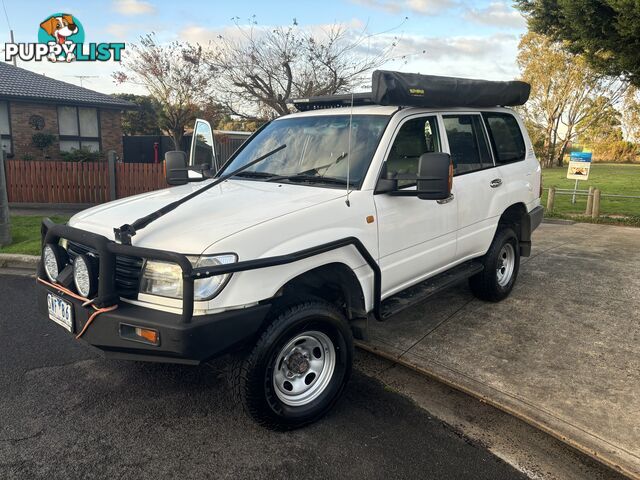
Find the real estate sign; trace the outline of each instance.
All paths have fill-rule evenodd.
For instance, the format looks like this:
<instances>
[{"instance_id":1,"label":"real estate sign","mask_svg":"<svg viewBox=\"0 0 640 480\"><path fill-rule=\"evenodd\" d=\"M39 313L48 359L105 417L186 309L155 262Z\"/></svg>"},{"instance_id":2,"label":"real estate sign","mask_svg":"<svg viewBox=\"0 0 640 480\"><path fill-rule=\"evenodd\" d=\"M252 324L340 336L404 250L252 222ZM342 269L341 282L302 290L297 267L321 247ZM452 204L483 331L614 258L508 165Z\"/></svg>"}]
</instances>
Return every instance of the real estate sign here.
<instances>
[{"instance_id":1,"label":"real estate sign","mask_svg":"<svg viewBox=\"0 0 640 480\"><path fill-rule=\"evenodd\" d=\"M589 175L592 157L592 152L571 152L569 164L567 172L567 179L583 180L587 180Z\"/></svg>"}]
</instances>

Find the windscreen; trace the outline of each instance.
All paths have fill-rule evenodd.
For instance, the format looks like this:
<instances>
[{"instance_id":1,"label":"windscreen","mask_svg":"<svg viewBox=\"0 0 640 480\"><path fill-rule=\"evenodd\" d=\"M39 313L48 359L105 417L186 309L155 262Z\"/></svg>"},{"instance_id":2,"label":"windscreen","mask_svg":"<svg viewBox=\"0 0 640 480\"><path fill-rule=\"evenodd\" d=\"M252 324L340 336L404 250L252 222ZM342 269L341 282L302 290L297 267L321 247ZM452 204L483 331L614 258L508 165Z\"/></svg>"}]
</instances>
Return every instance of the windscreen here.
<instances>
[{"instance_id":1,"label":"windscreen","mask_svg":"<svg viewBox=\"0 0 640 480\"><path fill-rule=\"evenodd\" d=\"M265 176L289 176L301 174L310 175L325 179L347 180L347 171L349 170L349 184L358 185L364 177L389 118L385 115L353 115L350 123L350 115L316 116L284 118L271 123L254 137L225 169L225 172L231 172L282 145L287 145L284 149L276 153L246 170L246 172L257 172ZM349 141L352 145L349 151Z\"/></svg>"}]
</instances>

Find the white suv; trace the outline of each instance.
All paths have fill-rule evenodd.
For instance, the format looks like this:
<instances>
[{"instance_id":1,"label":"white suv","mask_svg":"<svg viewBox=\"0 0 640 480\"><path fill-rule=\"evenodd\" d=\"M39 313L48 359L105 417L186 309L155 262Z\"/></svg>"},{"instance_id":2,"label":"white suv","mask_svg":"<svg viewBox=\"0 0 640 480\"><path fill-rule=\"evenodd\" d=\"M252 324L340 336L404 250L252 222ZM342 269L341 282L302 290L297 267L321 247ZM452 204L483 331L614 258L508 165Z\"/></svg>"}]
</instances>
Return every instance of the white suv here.
<instances>
[{"instance_id":1,"label":"white suv","mask_svg":"<svg viewBox=\"0 0 640 480\"><path fill-rule=\"evenodd\" d=\"M258 130L223 167L217 165L209 123L197 121L189 164L183 152L169 152L166 162L168 183L181 185L97 206L74 216L66 226L43 222L43 255L38 274L41 310L73 334L115 358L196 364L230 352L237 358L233 386L247 411L260 423L273 428L296 428L314 421L331 408L343 390L351 371L354 338L366 339L368 320L382 320L467 277L473 293L482 300L499 301L508 296L517 277L520 257L530 255L532 232L543 219L540 205L541 171L522 121L510 108L483 106L508 104L502 83L477 81L483 95L469 99L453 86L450 95L434 77L420 77L394 102L374 93L295 100L301 112L276 119ZM425 97L435 84L441 90L437 101ZM433 102L438 108L405 106ZM521 99L526 96L520 83L515 87Z\"/></svg>"}]
</instances>

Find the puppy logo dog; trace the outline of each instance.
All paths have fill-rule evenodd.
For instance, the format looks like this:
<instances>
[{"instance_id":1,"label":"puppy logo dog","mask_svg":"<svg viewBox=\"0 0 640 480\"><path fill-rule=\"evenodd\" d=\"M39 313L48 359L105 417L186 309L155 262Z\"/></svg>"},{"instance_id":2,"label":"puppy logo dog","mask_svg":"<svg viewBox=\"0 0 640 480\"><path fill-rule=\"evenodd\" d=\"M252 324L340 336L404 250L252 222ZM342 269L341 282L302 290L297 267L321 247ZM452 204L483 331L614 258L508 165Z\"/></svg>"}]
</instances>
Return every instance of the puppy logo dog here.
<instances>
[{"instance_id":1,"label":"puppy logo dog","mask_svg":"<svg viewBox=\"0 0 640 480\"><path fill-rule=\"evenodd\" d=\"M73 16L68 14L58 14L50 17L43 21L40 26L47 34L55 40L55 42L47 42L50 44L54 43L60 45L76 43L67 39L70 37L77 34L79 30L78 26L74 20ZM68 53L65 57L66 62L70 62L75 59L75 55L72 53ZM52 53L46 57L53 62L58 62L58 57Z\"/></svg>"}]
</instances>

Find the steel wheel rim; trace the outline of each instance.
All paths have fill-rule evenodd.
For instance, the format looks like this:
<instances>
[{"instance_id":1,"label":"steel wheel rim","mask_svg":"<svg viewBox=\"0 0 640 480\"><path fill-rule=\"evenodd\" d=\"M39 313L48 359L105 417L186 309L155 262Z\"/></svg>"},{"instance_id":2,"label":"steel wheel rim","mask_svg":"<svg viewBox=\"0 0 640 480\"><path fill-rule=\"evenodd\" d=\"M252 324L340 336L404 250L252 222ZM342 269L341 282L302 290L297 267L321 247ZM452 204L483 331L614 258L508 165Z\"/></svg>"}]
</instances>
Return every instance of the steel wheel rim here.
<instances>
[{"instance_id":1,"label":"steel wheel rim","mask_svg":"<svg viewBox=\"0 0 640 480\"><path fill-rule=\"evenodd\" d=\"M273 384L276 395L280 401L287 405L297 407L306 405L318 398L326 389L332 379L336 363L336 355L333 343L327 335L318 331L310 331L299 334L290 341L281 349L274 362Z\"/></svg>"},{"instance_id":2,"label":"steel wheel rim","mask_svg":"<svg viewBox=\"0 0 640 480\"><path fill-rule=\"evenodd\" d=\"M498 258L498 263L496 271L497 279L498 284L503 287L509 283L512 277L515 267L515 251L513 245L510 243L506 243L501 249Z\"/></svg>"}]
</instances>

